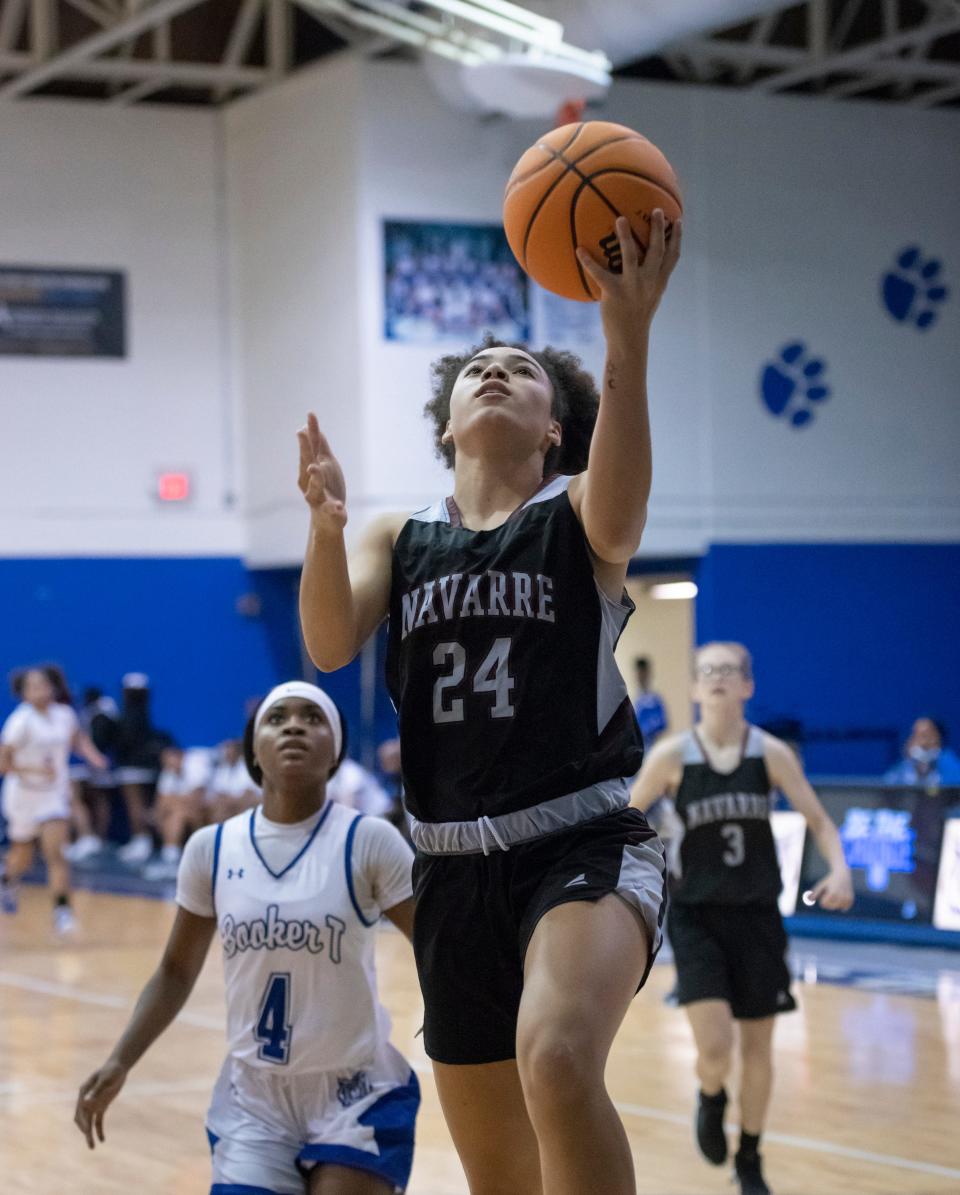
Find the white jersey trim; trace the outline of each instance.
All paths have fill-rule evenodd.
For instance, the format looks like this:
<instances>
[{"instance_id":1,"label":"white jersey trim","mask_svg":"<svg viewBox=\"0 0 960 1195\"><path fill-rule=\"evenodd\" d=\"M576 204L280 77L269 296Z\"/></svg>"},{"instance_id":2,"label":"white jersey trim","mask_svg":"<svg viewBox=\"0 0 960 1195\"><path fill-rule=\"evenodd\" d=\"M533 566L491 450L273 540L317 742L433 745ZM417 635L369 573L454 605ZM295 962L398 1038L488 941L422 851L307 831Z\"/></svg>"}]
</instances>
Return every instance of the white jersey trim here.
<instances>
[{"instance_id":1,"label":"white jersey trim","mask_svg":"<svg viewBox=\"0 0 960 1195\"><path fill-rule=\"evenodd\" d=\"M693 730L683 731L681 754L681 758L683 766L698 765L704 765L711 767L702 750L698 738ZM763 732L756 726L748 724L746 739L742 756L738 768L747 758L765 758Z\"/></svg>"},{"instance_id":2,"label":"white jersey trim","mask_svg":"<svg viewBox=\"0 0 960 1195\"><path fill-rule=\"evenodd\" d=\"M445 499L441 498L432 504L410 515L411 520L425 523L438 522L450 523L450 518Z\"/></svg>"},{"instance_id":3,"label":"white jersey trim","mask_svg":"<svg viewBox=\"0 0 960 1195\"><path fill-rule=\"evenodd\" d=\"M573 477L561 474L556 476L517 508L510 517L511 519L531 506L557 497L568 489ZM441 498L432 504L410 515L411 520L424 523L439 522L450 524L451 520L446 498Z\"/></svg>"},{"instance_id":4,"label":"white jersey trim","mask_svg":"<svg viewBox=\"0 0 960 1195\"><path fill-rule=\"evenodd\" d=\"M518 508L518 512L538 503L552 499L567 491L573 479L571 475L559 474L551 481L540 489Z\"/></svg>"}]
</instances>

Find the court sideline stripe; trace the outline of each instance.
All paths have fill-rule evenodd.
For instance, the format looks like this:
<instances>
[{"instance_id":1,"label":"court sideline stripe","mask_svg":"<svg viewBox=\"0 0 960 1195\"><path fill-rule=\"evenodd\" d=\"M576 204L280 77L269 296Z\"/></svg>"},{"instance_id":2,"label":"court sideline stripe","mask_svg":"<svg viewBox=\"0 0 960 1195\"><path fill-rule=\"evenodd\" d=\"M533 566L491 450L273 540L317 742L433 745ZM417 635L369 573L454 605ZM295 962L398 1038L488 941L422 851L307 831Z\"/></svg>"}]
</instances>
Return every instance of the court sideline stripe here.
<instances>
[{"instance_id":1,"label":"court sideline stripe","mask_svg":"<svg viewBox=\"0 0 960 1195\"><path fill-rule=\"evenodd\" d=\"M89 992L68 986L10 972L0 972L0 984L30 992L109 1008L122 1009L132 1008L132 1000L123 997ZM217 1018L184 1010L176 1017L177 1021L196 1027L223 1032L225 1023L223 1018Z\"/></svg>"},{"instance_id":2,"label":"court sideline stripe","mask_svg":"<svg viewBox=\"0 0 960 1195\"><path fill-rule=\"evenodd\" d=\"M763 1139L794 1148L952 1179L960 1179L960 1169L862 1150L828 1142L766 1130ZM88 1004L114 1008L129 1008L132 1001L122 997L89 992L69 986L0 970L0 985ZM636 1104L614 1101L617 1111L630 1116L689 1127L689 1116ZM196 1027L223 1032L224 1020L184 1011L176 1020ZM432 1074L432 1067L413 1061L412 1068L420 1074Z\"/></svg>"},{"instance_id":3,"label":"court sideline stripe","mask_svg":"<svg viewBox=\"0 0 960 1195\"><path fill-rule=\"evenodd\" d=\"M796 1148L865 1162L911 1170L946 1178L960 1179L960 1169L954 1169L933 1163L911 1160L892 1155L888 1155L765 1129L763 1133L763 1139ZM657 1120L690 1128L692 1117L644 1106L614 1101L619 1112L641 1118ZM734 1122L728 1122L727 1127L733 1129L740 1127Z\"/></svg>"},{"instance_id":4,"label":"court sideline stripe","mask_svg":"<svg viewBox=\"0 0 960 1195\"><path fill-rule=\"evenodd\" d=\"M136 1096L155 1097L196 1093L209 1093L211 1089L211 1082L209 1077L193 1079L184 1079L173 1081L132 1081L124 1085L124 1092L130 1092ZM16 1106L40 1104L75 1103L77 1098L77 1092L62 1088L58 1090L32 1089L25 1084L0 1085L0 1100L7 1096Z\"/></svg>"}]
</instances>

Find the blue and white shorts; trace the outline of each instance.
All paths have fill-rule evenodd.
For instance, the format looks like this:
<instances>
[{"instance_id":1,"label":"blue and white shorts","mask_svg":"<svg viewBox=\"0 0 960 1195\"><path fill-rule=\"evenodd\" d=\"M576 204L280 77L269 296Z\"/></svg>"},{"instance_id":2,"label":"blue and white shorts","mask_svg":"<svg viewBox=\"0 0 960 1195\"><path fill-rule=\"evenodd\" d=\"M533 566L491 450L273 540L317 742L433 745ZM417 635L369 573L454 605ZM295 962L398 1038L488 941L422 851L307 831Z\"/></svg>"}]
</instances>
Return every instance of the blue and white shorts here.
<instances>
[{"instance_id":1,"label":"blue and white shorts","mask_svg":"<svg viewBox=\"0 0 960 1195\"><path fill-rule=\"evenodd\" d=\"M412 1164L415 1122L420 1100L419 1084L407 1061L389 1044L371 1066L346 1073L307 1073L281 1074L228 1057L218 1079L207 1118L207 1131L212 1151L213 1171L211 1195L305 1195L305 1175L315 1166L329 1163L377 1174L397 1192L405 1191Z\"/></svg>"}]
</instances>

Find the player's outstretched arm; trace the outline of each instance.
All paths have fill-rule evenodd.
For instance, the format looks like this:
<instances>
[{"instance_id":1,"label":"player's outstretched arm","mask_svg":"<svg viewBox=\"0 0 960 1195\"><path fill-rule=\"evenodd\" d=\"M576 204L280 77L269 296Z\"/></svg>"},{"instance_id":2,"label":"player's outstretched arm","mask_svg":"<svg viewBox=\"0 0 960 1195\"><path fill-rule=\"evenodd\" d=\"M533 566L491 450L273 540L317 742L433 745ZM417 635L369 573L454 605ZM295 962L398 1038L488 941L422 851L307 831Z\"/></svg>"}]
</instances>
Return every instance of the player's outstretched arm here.
<instances>
[{"instance_id":1,"label":"player's outstretched arm","mask_svg":"<svg viewBox=\"0 0 960 1195\"><path fill-rule=\"evenodd\" d=\"M343 533L347 521L346 488L343 473L313 413L309 413L306 425L298 431L300 460L298 484L310 509L310 526L300 586L299 607L304 640L314 665L329 673L349 663L383 619L388 611L393 539L400 516L386 516L374 521L364 534L349 563Z\"/></svg>"},{"instance_id":2,"label":"player's outstretched arm","mask_svg":"<svg viewBox=\"0 0 960 1195\"><path fill-rule=\"evenodd\" d=\"M601 400L586 473L572 487L571 500L577 508L588 540L598 559L610 563L627 563L639 545L645 523L652 476L652 455L646 379L650 325L680 254L681 226L677 221L668 240L664 214L659 208L652 215L649 245L643 258L626 219L618 218L616 227L622 255L622 271L616 274L600 266L586 250L578 249L578 257L585 271L601 290L600 305L606 343L606 355Z\"/></svg>"},{"instance_id":3,"label":"player's outstretched arm","mask_svg":"<svg viewBox=\"0 0 960 1195\"><path fill-rule=\"evenodd\" d=\"M682 771L679 748L679 740L677 736L670 736L659 741L644 758L644 762L631 788L630 805L644 812L664 795L675 791L679 783Z\"/></svg>"},{"instance_id":4,"label":"player's outstretched arm","mask_svg":"<svg viewBox=\"0 0 960 1195\"><path fill-rule=\"evenodd\" d=\"M770 780L805 818L821 854L831 869L813 888L813 898L825 909L845 911L852 906L854 898L851 874L844 855L842 843L836 828L805 776L797 758L788 745L766 733L764 739L764 755Z\"/></svg>"},{"instance_id":5,"label":"player's outstretched arm","mask_svg":"<svg viewBox=\"0 0 960 1195\"><path fill-rule=\"evenodd\" d=\"M95 1138L104 1141L103 1118L108 1107L120 1091L131 1068L176 1017L191 993L204 962L216 925L215 918L200 917L179 907L163 957L156 971L142 991L128 1025L106 1062L85 1081L79 1091L74 1120L92 1150L95 1146Z\"/></svg>"}]
</instances>

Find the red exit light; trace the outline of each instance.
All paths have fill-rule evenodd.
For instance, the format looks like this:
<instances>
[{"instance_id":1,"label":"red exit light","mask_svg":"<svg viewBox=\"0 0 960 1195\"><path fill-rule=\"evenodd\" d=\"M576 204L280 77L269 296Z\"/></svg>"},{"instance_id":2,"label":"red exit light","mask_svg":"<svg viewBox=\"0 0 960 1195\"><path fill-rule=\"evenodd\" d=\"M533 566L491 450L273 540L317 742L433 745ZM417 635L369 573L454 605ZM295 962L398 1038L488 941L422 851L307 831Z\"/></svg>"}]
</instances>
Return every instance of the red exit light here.
<instances>
[{"instance_id":1,"label":"red exit light","mask_svg":"<svg viewBox=\"0 0 960 1195\"><path fill-rule=\"evenodd\" d=\"M191 483L190 475L183 472L166 472L158 475L157 484L157 495L160 501L167 502L182 502L188 499L190 495Z\"/></svg>"}]
</instances>

